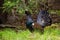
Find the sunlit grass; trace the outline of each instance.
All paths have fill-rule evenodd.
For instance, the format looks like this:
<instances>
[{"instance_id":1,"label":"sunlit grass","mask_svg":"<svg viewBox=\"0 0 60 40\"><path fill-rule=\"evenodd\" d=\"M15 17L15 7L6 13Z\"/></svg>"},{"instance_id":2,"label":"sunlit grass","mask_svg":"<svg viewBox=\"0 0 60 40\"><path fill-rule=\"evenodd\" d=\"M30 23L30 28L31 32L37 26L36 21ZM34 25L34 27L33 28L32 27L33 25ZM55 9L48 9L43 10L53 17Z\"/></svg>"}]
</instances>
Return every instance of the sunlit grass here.
<instances>
[{"instance_id":1,"label":"sunlit grass","mask_svg":"<svg viewBox=\"0 0 60 40\"><path fill-rule=\"evenodd\" d=\"M9 28L7 28L2 31L0 31L0 40L60 40L60 29L58 28L54 28L55 25L57 27L59 25L55 24L54 26L54 24L51 26L49 26L45 28L44 33L45 34L41 34L41 32L37 31L37 30L32 33L31 34L29 30L20 30L17 32L16 32L13 30Z\"/></svg>"}]
</instances>

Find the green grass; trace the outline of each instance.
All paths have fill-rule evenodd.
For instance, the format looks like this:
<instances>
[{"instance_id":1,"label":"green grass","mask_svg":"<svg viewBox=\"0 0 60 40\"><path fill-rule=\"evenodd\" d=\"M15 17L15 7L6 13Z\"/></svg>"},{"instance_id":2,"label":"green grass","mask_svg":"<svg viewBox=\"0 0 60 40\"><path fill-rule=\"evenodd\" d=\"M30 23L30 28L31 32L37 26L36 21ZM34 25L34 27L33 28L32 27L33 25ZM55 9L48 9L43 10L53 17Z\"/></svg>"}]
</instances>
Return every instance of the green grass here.
<instances>
[{"instance_id":1,"label":"green grass","mask_svg":"<svg viewBox=\"0 0 60 40\"><path fill-rule=\"evenodd\" d=\"M37 30L33 32L35 33L31 33L27 30L18 30L18 32L16 32L13 30L9 28L6 28L2 30L4 31L0 31L0 40L60 40L60 29L57 27L60 25L54 24L51 26L49 26L45 28L44 34L42 34L38 31ZM57 28L54 28L55 27Z\"/></svg>"}]
</instances>

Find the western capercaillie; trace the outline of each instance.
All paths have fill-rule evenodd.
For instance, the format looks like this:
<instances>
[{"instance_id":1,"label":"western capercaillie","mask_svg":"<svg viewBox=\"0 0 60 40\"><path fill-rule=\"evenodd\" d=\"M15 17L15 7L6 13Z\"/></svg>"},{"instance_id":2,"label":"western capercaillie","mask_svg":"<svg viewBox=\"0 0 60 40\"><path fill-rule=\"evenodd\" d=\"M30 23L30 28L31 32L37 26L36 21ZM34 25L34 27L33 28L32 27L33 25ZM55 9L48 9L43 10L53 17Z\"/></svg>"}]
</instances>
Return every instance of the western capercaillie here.
<instances>
[{"instance_id":1,"label":"western capercaillie","mask_svg":"<svg viewBox=\"0 0 60 40\"><path fill-rule=\"evenodd\" d=\"M26 19L26 23L25 23L27 28L28 28L30 32L33 32L34 31L33 27L32 27L34 22L31 16L31 13L29 11L25 11L25 12L27 18Z\"/></svg>"}]
</instances>

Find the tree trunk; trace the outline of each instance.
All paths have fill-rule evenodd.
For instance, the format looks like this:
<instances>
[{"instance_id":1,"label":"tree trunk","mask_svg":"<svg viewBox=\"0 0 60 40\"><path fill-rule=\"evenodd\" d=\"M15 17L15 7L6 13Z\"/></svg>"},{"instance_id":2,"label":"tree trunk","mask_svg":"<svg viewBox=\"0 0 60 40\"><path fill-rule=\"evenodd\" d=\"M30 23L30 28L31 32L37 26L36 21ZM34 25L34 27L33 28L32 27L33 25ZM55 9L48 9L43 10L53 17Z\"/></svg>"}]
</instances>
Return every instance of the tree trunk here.
<instances>
[{"instance_id":1,"label":"tree trunk","mask_svg":"<svg viewBox=\"0 0 60 40\"><path fill-rule=\"evenodd\" d=\"M2 13L3 9L2 9L4 1L5 0L0 0L0 15Z\"/></svg>"},{"instance_id":2,"label":"tree trunk","mask_svg":"<svg viewBox=\"0 0 60 40\"><path fill-rule=\"evenodd\" d=\"M2 9L4 1L5 0L0 0L0 24L2 24L2 23L3 15L2 17L3 7Z\"/></svg>"}]
</instances>

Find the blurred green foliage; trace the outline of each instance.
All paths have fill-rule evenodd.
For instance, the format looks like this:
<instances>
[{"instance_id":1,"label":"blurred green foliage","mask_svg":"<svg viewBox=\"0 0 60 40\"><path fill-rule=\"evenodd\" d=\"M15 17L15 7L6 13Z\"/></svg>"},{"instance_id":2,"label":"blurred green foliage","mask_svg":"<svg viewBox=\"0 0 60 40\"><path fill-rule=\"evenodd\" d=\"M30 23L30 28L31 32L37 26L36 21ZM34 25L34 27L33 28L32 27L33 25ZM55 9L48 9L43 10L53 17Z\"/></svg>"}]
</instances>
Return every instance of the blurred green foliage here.
<instances>
[{"instance_id":1,"label":"blurred green foliage","mask_svg":"<svg viewBox=\"0 0 60 40\"><path fill-rule=\"evenodd\" d=\"M5 13L5 11L9 13L10 13L12 8L15 7L16 7L18 12L23 14L25 10L26 9L27 9L32 13L38 13L40 4L40 2L43 2L45 0L28 0L28 4L29 3L27 7L24 0L4 0L4 5L3 3L4 9L3 13L4 11Z\"/></svg>"},{"instance_id":2,"label":"blurred green foliage","mask_svg":"<svg viewBox=\"0 0 60 40\"><path fill-rule=\"evenodd\" d=\"M28 0L28 5L25 4L25 0L4 0L4 4L3 5L4 9L3 12L5 12L5 11L9 13L11 13L11 11L15 6L17 10L16 11L20 14L24 14L24 13L26 9L30 11L32 13L38 13L40 9L40 5L41 1L43 4L47 2L47 0ZM60 14L60 11L57 11L58 14ZM49 11L52 12L52 10ZM55 12L55 11L54 10L54 12Z\"/></svg>"},{"instance_id":3,"label":"blurred green foliage","mask_svg":"<svg viewBox=\"0 0 60 40\"><path fill-rule=\"evenodd\" d=\"M3 5L4 9L3 12L5 12L5 11L9 13L10 13L13 8L16 7L16 10L21 13L24 13L24 2L21 0L4 0L4 4Z\"/></svg>"}]
</instances>

